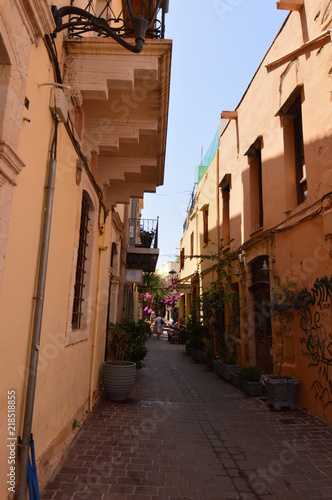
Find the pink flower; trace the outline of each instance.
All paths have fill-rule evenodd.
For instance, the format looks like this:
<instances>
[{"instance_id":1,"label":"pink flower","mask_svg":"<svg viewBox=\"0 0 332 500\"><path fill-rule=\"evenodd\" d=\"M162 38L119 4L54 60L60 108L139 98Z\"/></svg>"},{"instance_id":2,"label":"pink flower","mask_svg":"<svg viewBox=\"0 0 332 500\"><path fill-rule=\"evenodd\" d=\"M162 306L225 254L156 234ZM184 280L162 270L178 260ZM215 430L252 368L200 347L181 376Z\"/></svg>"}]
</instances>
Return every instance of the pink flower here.
<instances>
[{"instance_id":1,"label":"pink flower","mask_svg":"<svg viewBox=\"0 0 332 500\"><path fill-rule=\"evenodd\" d=\"M144 312L148 311L148 307L147 306L144 308Z\"/></svg>"},{"instance_id":2,"label":"pink flower","mask_svg":"<svg viewBox=\"0 0 332 500\"><path fill-rule=\"evenodd\" d=\"M152 309L148 309L148 314L151 314L152 313Z\"/></svg>"}]
</instances>

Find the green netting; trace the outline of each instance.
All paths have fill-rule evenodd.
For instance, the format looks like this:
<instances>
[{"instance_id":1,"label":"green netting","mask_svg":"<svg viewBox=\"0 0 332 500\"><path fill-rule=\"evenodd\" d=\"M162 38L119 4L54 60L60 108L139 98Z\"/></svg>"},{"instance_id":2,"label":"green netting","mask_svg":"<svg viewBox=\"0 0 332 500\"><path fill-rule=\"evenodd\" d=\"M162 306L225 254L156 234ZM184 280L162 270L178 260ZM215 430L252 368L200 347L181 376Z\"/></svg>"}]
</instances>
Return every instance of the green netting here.
<instances>
[{"instance_id":1,"label":"green netting","mask_svg":"<svg viewBox=\"0 0 332 500\"><path fill-rule=\"evenodd\" d=\"M209 166L215 155L218 148L219 140L219 125L218 128L210 145L207 151L198 168L198 181L199 183L204 174Z\"/></svg>"}]
</instances>

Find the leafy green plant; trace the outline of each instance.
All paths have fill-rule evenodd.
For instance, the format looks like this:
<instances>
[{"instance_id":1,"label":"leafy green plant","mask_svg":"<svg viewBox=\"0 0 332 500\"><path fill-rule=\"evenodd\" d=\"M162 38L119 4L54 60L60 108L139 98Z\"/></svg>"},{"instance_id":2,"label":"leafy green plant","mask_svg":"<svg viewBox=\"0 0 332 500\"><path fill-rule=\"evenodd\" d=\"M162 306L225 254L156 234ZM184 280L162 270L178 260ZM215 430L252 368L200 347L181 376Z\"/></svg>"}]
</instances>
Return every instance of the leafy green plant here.
<instances>
[{"instance_id":1,"label":"leafy green plant","mask_svg":"<svg viewBox=\"0 0 332 500\"><path fill-rule=\"evenodd\" d=\"M213 348L209 348L207 351L207 355L208 359L214 360L215 361L217 360L219 356L218 357L218 352Z\"/></svg>"},{"instance_id":2,"label":"leafy green plant","mask_svg":"<svg viewBox=\"0 0 332 500\"><path fill-rule=\"evenodd\" d=\"M244 367L239 370L239 377L244 380L246 380L252 382L259 382L261 378L261 375L265 374L264 373L258 366L254 365L249 365L251 366Z\"/></svg>"},{"instance_id":3,"label":"leafy green plant","mask_svg":"<svg viewBox=\"0 0 332 500\"><path fill-rule=\"evenodd\" d=\"M237 364L237 362L236 358L234 354L228 354L226 357L224 356L221 357L221 360L224 364L229 365L233 365Z\"/></svg>"},{"instance_id":4,"label":"leafy green plant","mask_svg":"<svg viewBox=\"0 0 332 500\"><path fill-rule=\"evenodd\" d=\"M72 427L74 431L76 428L80 428L81 426L81 425L77 420L76 418L75 418L72 424Z\"/></svg>"},{"instance_id":5,"label":"leafy green plant","mask_svg":"<svg viewBox=\"0 0 332 500\"><path fill-rule=\"evenodd\" d=\"M194 310L192 314L187 316L187 322L186 326L188 334L188 339L187 344L195 350L203 350L205 347L205 340L209 338L209 330L208 326L201 323L197 318Z\"/></svg>"},{"instance_id":6,"label":"leafy green plant","mask_svg":"<svg viewBox=\"0 0 332 500\"><path fill-rule=\"evenodd\" d=\"M234 337L238 323L238 297L231 285L231 275L234 258L237 258L237 254L225 248L222 239L217 251L207 254L190 256L197 258L201 267L204 261L210 261L210 270L214 271L216 275L216 279L205 288L203 292L198 296L194 305L196 316L201 317L204 324L208 326L209 330L210 338L216 338L217 345L220 349L222 359L234 354L234 346L231 339ZM197 271L197 280L200 280L199 274Z\"/></svg>"},{"instance_id":7,"label":"leafy green plant","mask_svg":"<svg viewBox=\"0 0 332 500\"><path fill-rule=\"evenodd\" d=\"M131 361L136 363L137 368L141 368L144 366L142 362L148 351L146 345L147 338L146 331L146 326L143 320L136 322L131 318L126 318L120 323L114 324L110 324L107 334L107 359L110 361L116 361L120 362Z\"/></svg>"}]
</instances>

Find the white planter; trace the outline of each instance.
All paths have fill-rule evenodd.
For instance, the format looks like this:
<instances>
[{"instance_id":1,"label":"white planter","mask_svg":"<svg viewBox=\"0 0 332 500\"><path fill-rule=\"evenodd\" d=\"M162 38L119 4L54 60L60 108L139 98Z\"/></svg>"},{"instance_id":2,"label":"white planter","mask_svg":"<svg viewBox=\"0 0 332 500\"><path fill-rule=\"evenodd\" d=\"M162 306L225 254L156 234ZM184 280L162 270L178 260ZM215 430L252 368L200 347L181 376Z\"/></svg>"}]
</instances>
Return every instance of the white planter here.
<instances>
[{"instance_id":1,"label":"white planter","mask_svg":"<svg viewBox=\"0 0 332 500\"><path fill-rule=\"evenodd\" d=\"M266 375L262 375L261 379L265 387L268 398L267 403L272 406L276 410L280 410L283 408L296 409L296 406L293 400L295 392L297 388L300 384L300 379L293 377L277 378L269 377Z\"/></svg>"},{"instance_id":2,"label":"white planter","mask_svg":"<svg viewBox=\"0 0 332 500\"><path fill-rule=\"evenodd\" d=\"M136 377L136 363L128 361L122 362L105 361L103 365L102 376L103 383L107 399L114 401L122 401L126 399L135 383Z\"/></svg>"},{"instance_id":3,"label":"white planter","mask_svg":"<svg viewBox=\"0 0 332 500\"><path fill-rule=\"evenodd\" d=\"M234 364L230 365L218 360L217 363L217 373L223 378L227 381L231 381L230 374L233 373L239 373L240 367L238 364Z\"/></svg>"}]
</instances>

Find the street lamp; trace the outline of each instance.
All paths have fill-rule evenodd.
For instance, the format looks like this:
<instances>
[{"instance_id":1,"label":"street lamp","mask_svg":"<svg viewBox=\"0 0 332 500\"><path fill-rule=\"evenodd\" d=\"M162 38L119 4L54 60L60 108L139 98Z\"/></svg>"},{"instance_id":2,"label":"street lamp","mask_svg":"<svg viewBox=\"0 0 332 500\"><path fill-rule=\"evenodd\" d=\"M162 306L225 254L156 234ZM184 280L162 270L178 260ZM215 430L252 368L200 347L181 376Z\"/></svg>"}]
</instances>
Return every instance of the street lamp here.
<instances>
[{"instance_id":1,"label":"street lamp","mask_svg":"<svg viewBox=\"0 0 332 500\"><path fill-rule=\"evenodd\" d=\"M177 274L175 270L173 269L172 268L169 272L171 279L171 284L173 288L175 281L175 275ZM171 320L174 315L174 311L173 306L170 311L171 316ZM174 290L175 289L172 289L172 294Z\"/></svg>"},{"instance_id":2,"label":"street lamp","mask_svg":"<svg viewBox=\"0 0 332 500\"><path fill-rule=\"evenodd\" d=\"M59 32L65 29L69 30L68 37L81 37L86 33L92 31L97 33L99 37L111 37L121 45L134 53L138 53L142 50L146 37L155 38L163 38L164 34L164 15L168 10L168 0L122 0L122 10L116 15L112 6L112 0L104 0L104 4L98 16L92 5L93 0L88 0L85 9L74 6L75 0L71 0L71 5L58 8L52 4L52 12L56 26L53 37ZM157 13L162 8L162 19L161 23L157 19ZM124 39L132 37L135 37L135 46ZM69 16L69 18L65 23L63 18Z\"/></svg>"},{"instance_id":3,"label":"street lamp","mask_svg":"<svg viewBox=\"0 0 332 500\"><path fill-rule=\"evenodd\" d=\"M169 273L171 276L171 281L173 285L174 282L174 275L177 274L175 270L173 269L172 268L169 272Z\"/></svg>"}]
</instances>

